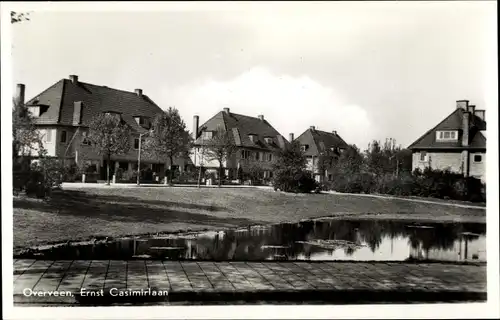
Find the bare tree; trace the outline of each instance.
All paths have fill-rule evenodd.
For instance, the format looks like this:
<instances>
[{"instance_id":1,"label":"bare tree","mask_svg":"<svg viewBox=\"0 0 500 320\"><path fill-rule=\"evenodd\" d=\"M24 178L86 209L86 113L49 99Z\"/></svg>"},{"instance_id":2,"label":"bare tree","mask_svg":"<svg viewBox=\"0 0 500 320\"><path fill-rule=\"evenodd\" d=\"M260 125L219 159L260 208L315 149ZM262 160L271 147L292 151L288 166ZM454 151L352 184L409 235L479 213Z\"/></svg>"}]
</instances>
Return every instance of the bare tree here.
<instances>
[{"instance_id":1,"label":"bare tree","mask_svg":"<svg viewBox=\"0 0 500 320\"><path fill-rule=\"evenodd\" d=\"M131 147L131 132L130 128L121 118L120 114L105 113L94 116L89 125L89 132L87 137L91 142L98 154L101 155L106 156L107 160L107 184L110 185L110 161L112 155L121 155L127 153Z\"/></svg>"},{"instance_id":2,"label":"bare tree","mask_svg":"<svg viewBox=\"0 0 500 320\"><path fill-rule=\"evenodd\" d=\"M216 131L213 133L213 137L207 140L204 145L204 153L206 157L210 161L217 161L219 165L219 178L218 184L220 188L222 182L223 168L224 162L227 162L236 151L237 149L232 137L229 132L220 127L218 127Z\"/></svg>"}]
</instances>

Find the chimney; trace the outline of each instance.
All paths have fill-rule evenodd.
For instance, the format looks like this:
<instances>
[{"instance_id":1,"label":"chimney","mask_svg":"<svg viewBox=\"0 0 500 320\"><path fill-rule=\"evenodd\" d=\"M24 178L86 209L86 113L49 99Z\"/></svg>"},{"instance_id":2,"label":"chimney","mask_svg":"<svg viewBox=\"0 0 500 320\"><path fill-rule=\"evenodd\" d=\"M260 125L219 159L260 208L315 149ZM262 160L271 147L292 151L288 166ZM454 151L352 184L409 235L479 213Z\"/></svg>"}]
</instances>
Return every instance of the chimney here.
<instances>
[{"instance_id":1,"label":"chimney","mask_svg":"<svg viewBox=\"0 0 500 320\"><path fill-rule=\"evenodd\" d=\"M230 112L230 109L228 108L223 108L223 112L227 114L231 113Z\"/></svg>"},{"instance_id":2,"label":"chimney","mask_svg":"<svg viewBox=\"0 0 500 320\"><path fill-rule=\"evenodd\" d=\"M485 121L485 110L474 110L474 115L481 119L481 120Z\"/></svg>"},{"instance_id":3,"label":"chimney","mask_svg":"<svg viewBox=\"0 0 500 320\"><path fill-rule=\"evenodd\" d=\"M315 131L315 126L310 126L310 130L312 131Z\"/></svg>"},{"instance_id":4,"label":"chimney","mask_svg":"<svg viewBox=\"0 0 500 320\"><path fill-rule=\"evenodd\" d=\"M456 102L456 108L459 109L463 109L465 111L469 110L468 109L468 105L469 101L467 100L459 100L457 101Z\"/></svg>"},{"instance_id":5,"label":"chimney","mask_svg":"<svg viewBox=\"0 0 500 320\"><path fill-rule=\"evenodd\" d=\"M337 131L334 130L331 132L335 135L337 135Z\"/></svg>"},{"instance_id":6,"label":"chimney","mask_svg":"<svg viewBox=\"0 0 500 320\"><path fill-rule=\"evenodd\" d=\"M294 139L294 133L289 133L289 142L292 142Z\"/></svg>"},{"instance_id":7,"label":"chimney","mask_svg":"<svg viewBox=\"0 0 500 320\"><path fill-rule=\"evenodd\" d=\"M70 75L69 78L73 84L77 84L78 82L78 76L76 75Z\"/></svg>"},{"instance_id":8,"label":"chimney","mask_svg":"<svg viewBox=\"0 0 500 320\"><path fill-rule=\"evenodd\" d=\"M472 116L475 112L475 110L476 106L474 105L469 105L468 108L468 110L471 114Z\"/></svg>"},{"instance_id":9,"label":"chimney","mask_svg":"<svg viewBox=\"0 0 500 320\"><path fill-rule=\"evenodd\" d=\"M259 115L258 118L262 121L264 121L264 115Z\"/></svg>"},{"instance_id":10,"label":"chimney","mask_svg":"<svg viewBox=\"0 0 500 320\"><path fill-rule=\"evenodd\" d=\"M142 89L135 89L135 94L136 92L137 96L142 97L143 93L142 94Z\"/></svg>"},{"instance_id":11,"label":"chimney","mask_svg":"<svg viewBox=\"0 0 500 320\"><path fill-rule=\"evenodd\" d=\"M193 116L193 129L192 136L193 134L193 139L196 139L198 135L199 120L199 116L198 115L194 115L196 116Z\"/></svg>"},{"instance_id":12,"label":"chimney","mask_svg":"<svg viewBox=\"0 0 500 320\"><path fill-rule=\"evenodd\" d=\"M77 125L81 124L82 110L82 102L80 101L76 101L74 102L73 121L73 125Z\"/></svg>"},{"instance_id":13,"label":"chimney","mask_svg":"<svg viewBox=\"0 0 500 320\"><path fill-rule=\"evenodd\" d=\"M23 105L24 105L25 101L25 85L23 84L17 84L16 89L15 98L15 102L20 104Z\"/></svg>"},{"instance_id":14,"label":"chimney","mask_svg":"<svg viewBox=\"0 0 500 320\"><path fill-rule=\"evenodd\" d=\"M463 147L467 147L469 144L469 138L470 118L470 113L466 111L466 112L463 113L462 130L462 145Z\"/></svg>"}]
</instances>

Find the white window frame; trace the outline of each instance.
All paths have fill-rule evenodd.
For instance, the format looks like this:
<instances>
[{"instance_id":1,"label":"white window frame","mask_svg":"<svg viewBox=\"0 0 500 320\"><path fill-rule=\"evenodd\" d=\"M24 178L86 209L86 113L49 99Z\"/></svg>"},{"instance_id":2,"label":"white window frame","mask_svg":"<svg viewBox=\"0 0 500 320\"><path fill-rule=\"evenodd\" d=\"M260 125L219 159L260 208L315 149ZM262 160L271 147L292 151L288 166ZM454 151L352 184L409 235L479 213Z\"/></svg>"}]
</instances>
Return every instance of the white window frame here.
<instances>
[{"instance_id":1,"label":"white window frame","mask_svg":"<svg viewBox=\"0 0 500 320\"><path fill-rule=\"evenodd\" d=\"M428 162L429 160L429 154L425 151L421 151L419 154L419 159L418 157L419 162ZM422 161L422 154L425 153L424 155L424 159Z\"/></svg>"},{"instance_id":2,"label":"white window frame","mask_svg":"<svg viewBox=\"0 0 500 320\"><path fill-rule=\"evenodd\" d=\"M81 144L85 146L91 146L91 141L88 139L88 135L85 131L82 135L83 137L81 143Z\"/></svg>"},{"instance_id":3,"label":"white window frame","mask_svg":"<svg viewBox=\"0 0 500 320\"><path fill-rule=\"evenodd\" d=\"M441 141L445 142L450 141L457 141L458 139L458 131L454 130L444 130L440 131L436 131L436 141ZM444 137L447 135L448 135L448 137Z\"/></svg>"},{"instance_id":4,"label":"white window frame","mask_svg":"<svg viewBox=\"0 0 500 320\"><path fill-rule=\"evenodd\" d=\"M213 132L211 131L204 131L203 134L203 138L206 139L212 139L213 137Z\"/></svg>"},{"instance_id":5,"label":"white window frame","mask_svg":"<svg viewBox=\"0 0 500 320\"><path fill-rule=\"evenodd\" d=\"M241 150L241 155L242 159L249 159L251 156L251 152L248 150Z\"/></svg>"},{"instance_id":6,"label":"white window frame","mask_svg":"<svg viewBox=\"0 0 500 320\"><path fill-rule=\"evenodd\" d=\"M305 152L306 150L307 152L308 146L308 145L301 145L301 151Z\"/></svg>"}]
</instances>

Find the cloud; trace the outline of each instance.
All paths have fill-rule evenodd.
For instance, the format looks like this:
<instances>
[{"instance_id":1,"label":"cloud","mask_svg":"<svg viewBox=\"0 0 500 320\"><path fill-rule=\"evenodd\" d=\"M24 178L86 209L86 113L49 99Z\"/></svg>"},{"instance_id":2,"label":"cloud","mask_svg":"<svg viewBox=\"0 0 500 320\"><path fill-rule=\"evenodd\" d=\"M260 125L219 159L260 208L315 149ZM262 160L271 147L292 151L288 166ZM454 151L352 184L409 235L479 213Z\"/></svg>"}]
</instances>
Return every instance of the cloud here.
<instances>
[{"instance_id":1,"label":"cloud","mask_svg":"<svg viewBox=\"0 0 500 320\"><path fill-rule=\"evenodd\" d=\"M261 114L284 136L288 139L288 133L293 132L296 137L308 128L314 125L319 130L330 131L335 130L349 143L355 143L359 146L364 146L373 134L374 129L366 111L360 105L344 104L341 94L307 76L294 77L286 74L274 74L262 67L255 67L227 81L218 81L208 78L177 87L164 87L161 93L161 100L166 102L165 106L173 106L177 107L190 128L192 116L198 114L202 123L224 108L229 107L232 112L256 117Z\"/></svg>"}]
</instances>

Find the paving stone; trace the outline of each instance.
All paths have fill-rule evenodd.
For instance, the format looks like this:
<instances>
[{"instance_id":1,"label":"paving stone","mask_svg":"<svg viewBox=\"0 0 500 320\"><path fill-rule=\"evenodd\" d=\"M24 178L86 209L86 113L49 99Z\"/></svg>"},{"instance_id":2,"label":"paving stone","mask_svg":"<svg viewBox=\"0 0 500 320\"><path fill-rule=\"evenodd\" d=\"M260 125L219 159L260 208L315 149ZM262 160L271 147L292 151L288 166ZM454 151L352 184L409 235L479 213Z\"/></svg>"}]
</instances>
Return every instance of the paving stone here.
<instances>
[{"instance_id":1,"label":"paving stone","mask_svg":"<svg viewBox=\"0 0 500 320\"><path fill-rule=\"evenodd\" d=\"M38 260L33 263L21 274L14 280L14 294L21 294L24 289L33 289L38 282L42 277L45 272L55 261L43 260Z\"/></svg>"},{"instance_id":2,"label":"paving stone","mask_svg":"<svg viewBox=\"0 0 500 320\"><path fill-rule=\"evenodd\" d=\"M146 267L145 261L137 260L128 261L127 268L127 280L126 284L128 289L134 290L147 289L149 286Z\"/></svg>"},{"instance_id":3,"label":"paving stone","mask_svg":"<svg viewBox=\"0 0 500 320\"><path fill-rule=\"evenodd\" d=\"M57 289L59 291L67 291L75 293L79 291L82 286L84 280L88 269L91 263L91 260L74 260L70 266L66 273L62 279ZM125 270L122 271L125 272Z\"/></svg>"},{"instance_id":4,"label":"paving stone","mask_svg":"<svg viewBox=\"0 0 500 320\"><path fill-rule=\"evenodd\" d=\"M41 291L46 292L55 291L58 287L61 281L72 262L73 261L55 261L45 272L41 278L33 289L35 291Z\"/></svg>"},{"instance_id":5,"label":"paving stone","mask_svg":"<svg viewBox=\"0 0 500 320\"><path fill-rule=\"evenodd\" d=\"M111 259L104 284L104 289L106 293L113 288L120 290L127 289L127 270L128 266L126 261L112 260Z\"/></svg>"},{"instance_id":6,"label":"paving stone","mask_svg":"<svg viewBox=\"0 0 500 320\"><path fill-rule=\"evenodd\" d=\"M82 287L89 291L98 290L104 289L104 284L107 271L109 265L109 261L93 260L90 265L88 269L83 282Z\"/></svg>"},{"instance_id":7,"label":"paving stone","mask_svg":"<svg viewBox=\"0 0 500 320\"><path fill-rule=\"evenodd\" d=\"M160 261L146 261L146 267L148 278L149 287L159 290L171 290L170 280L169 279L163 263Z\"/></svg>"}]
</instances>

